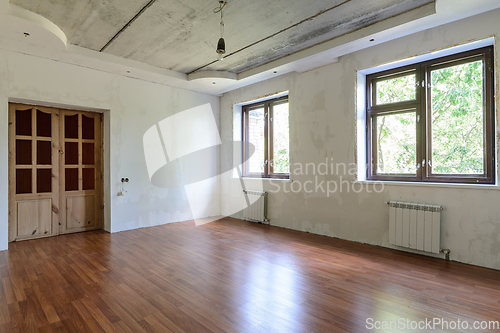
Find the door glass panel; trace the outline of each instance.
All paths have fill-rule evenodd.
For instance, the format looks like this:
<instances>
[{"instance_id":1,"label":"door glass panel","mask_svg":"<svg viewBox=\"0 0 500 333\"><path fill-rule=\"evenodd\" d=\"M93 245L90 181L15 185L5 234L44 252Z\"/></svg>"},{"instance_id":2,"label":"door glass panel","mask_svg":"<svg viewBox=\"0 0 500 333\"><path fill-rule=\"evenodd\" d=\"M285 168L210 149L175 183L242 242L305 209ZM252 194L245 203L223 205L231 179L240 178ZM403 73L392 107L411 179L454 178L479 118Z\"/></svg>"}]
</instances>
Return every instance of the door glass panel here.
<instances>
[{"instance_id":1,"label":"door glass panel","mask_svg":"<svg viewBox=\"0 0 500 333\"><path fill-rule=\"evenodd\" d=\"M374 126L376 126L377 162L377 174L416 174L416 112L409 112L403 113L378 116L374 119Z\"/></svg>"},{"instance_id":2,"label":"door glass panel","mask_svg":"<svg viewBox=\"0 0 500 333\"><path fill-rule=\"evenodd\" d=\"M65 190L68 191L77 191L78 189L78 169L76 168L66 168L65 171Z\"/></svg>"},{"instance_id":3,"label":"door glass panel","mask_svg":"<svg viewBox=\"0 0 500 333\"><path fill-rule=\"evenodd\" d=\"M277 105L273 106L273 117L272 121L273 131L273 173L289 173L289 104L287 103Z\"/></svg>"},{"instance_id":4,"label":"door glass panel","mask_svg":"<svg viewBox=\"0 0 500 333\"><path fill-rule=\"evenodd\" d=\"M30 169L16 169L16 194L21 194L32 193L32 170Z\"/></svg>"},{"instance_id":5,"label":"door glass panel","mask_svg":"<svg viewBox=\"0 0 500 333\"><path fill-rule=\"evenodd\" d=\"M95 189L95 173L94 168L83 168L83 190L91 190Z\"/></svg>"},{"instance_id":6,"label":"door glass panel","mask_svg":"<svg viewBox=\"0 0 500 333\"><path fill-rule=\"evenodd\" d=\"M432 141L431 145L432 153L432 174L483 174L485 165L484 156L483 99L483 90L484 82L482 61L476 61L431 71L432 82L431 87L431 119Z\"/></svg>"},{"instance_id":7,"label":"door glass panel","mask_svg":"<svg viewBox=\"0 0 500 333\"><path fill-rule=\"evenodd\" d=\"M264 140L264 107L259 109L248 111L249 116L248 121L249 122L248 127L248 141L254 145L255 149L254 154L249 158L248 163L249 168L248 169L249 173L264 173L264 147L265 149Z\"/></svg>"},{"instance_id":8,"label":"door glass panel","mask_svg":"<svg viewBox=\"0 0 500 333\"><path fill-rule=\"evenodd\" d=\"M78 143L76 142L66 142L65 145L65 164L68 165L77 165L78 163Z\"/></svg>"},{"instance_id":9,"label":"door glass panel","mask_svg":"<svg viewBox=\"0 0 500 333\"><path fill-rule=\"evenodd\" d=\"M30 140L16 140L16 164L19 165L31 165L32 163L32 141Z\"/></svg>"},{"instance_id":10,"label":"door glass panel","mask_svg":"<svg viewBox=\"0 0 500 333\"><path fill-rule=\"evenodd\" d=\"M16 135L20 135L31 136L32 134L32 110L30 109L28 110L16 110Z\"/></svg>"},{"instance_id":11,"label":"door glass panel","mask_svg":"<svg viewBox=\"0 0 500 333\"><path fill-rule=\"evenodd\" d=\"M47 113L37 110L37 136L44 137L51 137L51 114Z\"/></svg>"},{"instance_id":12,"label":"door glass panel","mask_svg":"<svg viewBox=\"0 0 500 333\"><path fill-rule=\"evenodd\" d=\"M73 138L77 139L78 137L78 114L76 114L72 116L65 115L65 138Z\"/></svg>"},{"instance_id":13,"label":"door glass panel","mask_svg":"<svg viewBox=\"0 0 500 333\"><path fill-rule=\"evenodd\" d=\"M82 159L82 163L85 165L94 165L95 161L94 160L94 143L83 143L82 146L82 152L83 154Z\"/></svg>"},{"instance_id":14,"label":"door glass panel","mask_svg":"<svg viewBox=\"0 0 500 333\"><path fill-rule=\"evenodd\" d=\"M381 81L376 82L376 103L377 105L393 103L407 101L416 99L416 74L409 74L411 75L402 76Z\"/></svg>"},{"instance_id":15,"label":"door glass panel","mask_svg":"<svg viewBox=\"0 0 500 333\"><path fill-rule=\"evenodd\" d=\"M52 177L52 169L37 169L37 193L50 193L51 191Z\"/></svg>"},{"instance_id":16,"label":"door glass panel","mask_svg":"<svg viewBox=\"0 0 500 333\"><path fill-rule=\"evenodd\" d=\"M48 165L52 164L51 146L51 142L49 141L37 141L37 152L36 150L37 158L37 164Z\"/></svg>"},{"instance_id":17,"label":"door glass panel","mask_svg":"<svg viewBox=\"0 0 500 333\"><path fill-rule=\"evenodd\" d=\"M85 139L94 139L94 118L85 116L86 115L82 115L82 138Z\"/></svg>"}]
</instances>

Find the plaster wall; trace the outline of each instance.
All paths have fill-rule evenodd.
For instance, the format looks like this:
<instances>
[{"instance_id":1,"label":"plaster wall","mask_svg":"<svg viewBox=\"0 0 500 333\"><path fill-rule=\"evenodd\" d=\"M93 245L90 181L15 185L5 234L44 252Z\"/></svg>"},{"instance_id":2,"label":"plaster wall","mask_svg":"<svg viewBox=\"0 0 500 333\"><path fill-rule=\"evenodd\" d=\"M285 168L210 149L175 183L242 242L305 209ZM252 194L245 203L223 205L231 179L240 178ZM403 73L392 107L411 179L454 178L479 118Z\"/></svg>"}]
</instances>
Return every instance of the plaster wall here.
<instances>
[{"instance_id":1,"label":"plaster wall","mask_svg":"<svg viewBox=\"0 0 500 333\"><path fill-rule=\"evenodd\" d=\"M383 189L370 183L352 184L355 176L349 172L351 166L356 167L356 78L358 70L413 56L500 33L500 10L495 10L371 47L340 58L340 62L302 73L292 73L226 93L221 99L221 131L223 140L231 140L234 132L232 105L288 89L290 102L290 156L292 165L311 163L316 165L327 162L346 165L347 171L334 172L327 175L310 174L292 175L292 182L248 179L243 180L248 190L262 187L269 192L269 218L273 225L387 247L394 247L388 243L388 206L383 202L391 200L439 204L445 207L442 216L442 248L450 248L452 260L493 268L500 269L500 192L498 186L460 186L425 184L403 184L385 183ZM226 175L220 182L223 200L221 204L222 214L229 212L236 203L240 179ZM336 191L328 195L314 187L322 181L333 181L338 187ZM234 156L223 157L221 167L225 168ZM307 181L311 181L307 186L308 194L303 186ZM499 71L497 67L496 76L497 83Z\"/></svg>"},{"instance_id":2,"label":"plaster wall","mask_svg":"<svg viewBox=\"0 0 500 333\"><path fill-rule=\"evenodd\" d=\"M82 67L8 51L0 51L0 251L8 248L8 101L27 101L52 106L88 110L97 110L104 113L104 155L105 229L113 232L180 221L189 220L194 217L191 208L197 199L190 203L183 186L168 189L155 186L151 183L148 173L143 144L143 137L147 130L170 116L198 107L203 106L213 114L213 119L218 127L219 115L219 98L217 97L102 72ZM219 182L210 182L208 186L204 184L197 193L200 198L211 197L197 206L196 218L220 215ZM219 165L219 154L215 151L205 162L208 167L217 169ZM120 186L121 177L129 177L130 183L125 186L126 195L122 197L117 196ZM204 127L203 120L192 118L193 126ZM188 144L180 140L176 143L181 151ZM162 137L167 142L177 138L167 136Z\"/></svg>"}]
</instances>

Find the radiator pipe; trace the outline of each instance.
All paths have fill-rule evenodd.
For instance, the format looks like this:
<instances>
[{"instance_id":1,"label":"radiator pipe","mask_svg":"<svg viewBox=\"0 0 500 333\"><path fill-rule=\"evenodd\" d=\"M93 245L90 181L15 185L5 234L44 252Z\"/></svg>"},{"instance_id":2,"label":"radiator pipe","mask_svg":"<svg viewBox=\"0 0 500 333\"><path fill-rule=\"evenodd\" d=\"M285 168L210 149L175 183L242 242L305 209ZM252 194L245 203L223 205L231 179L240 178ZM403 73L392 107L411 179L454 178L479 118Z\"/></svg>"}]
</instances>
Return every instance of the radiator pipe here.
<instances>
[{"instance_id":1,"label":"radiator pipe","mask_svg":"<svg viewBox=\"0 0 500 333\"><path fill-rule=\"evenodd\" d=\"M451 250L449 249L441 249L440 252L445 254L445 260L450 260L450 256Z\"/></svg>"},{"instance_id":2,"label":"radiator pipe","mask_svg":"<svg viewBox=\"0 0 500 333\"><path fill-rule=\"evenodd\" d=\"M385 201L384 203L388 205L392 204L390 203L393 202L398 202L396 201ZM439 208L441 211L445 209L443 208L445 207L441 206Z\"/></svg>"}]
</instances>

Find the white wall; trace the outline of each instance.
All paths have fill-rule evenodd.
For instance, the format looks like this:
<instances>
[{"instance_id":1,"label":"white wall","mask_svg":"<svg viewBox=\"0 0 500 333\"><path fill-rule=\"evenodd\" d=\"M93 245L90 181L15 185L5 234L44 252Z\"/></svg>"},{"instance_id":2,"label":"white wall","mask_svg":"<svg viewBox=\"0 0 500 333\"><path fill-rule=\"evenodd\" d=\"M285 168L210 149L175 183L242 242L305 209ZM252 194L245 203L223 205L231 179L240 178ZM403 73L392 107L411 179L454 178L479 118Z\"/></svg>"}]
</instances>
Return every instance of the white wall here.
<instances>
[{"instance_id":1,"label":"white wall","mask_svg":"<svg viewBox=\"0 0 500 333\"><path fill-rule=\"evenodd\" d=\"M219 98L207 95L101 72L86 68L7 51L0 51L0 250L7 249L8 219L7 193L8 179L8 102L11 98L44 102L49 105L67 105L83 109L93 108L105 110L105 155L107 159L105 174L105 229L113 232L192 219L193 215L184 188L171 189L161 188L152 185L148 176L143 147L143 136L147 130L165 118L189 109L204 105L210 107L218 126L219 116ZM198 217L220 215L219 184L215 181L207 187L205 183L200 197L213 196L214 200L208 202L204 201L197 211ZM122 176L130 178L130 183L126 186L127 194L123 197L116 196ZM208 167L219 169L219 155L215 153L209 159L204 161Z\"/></svg>"},{"instance_id":2,"label":"white wall","mask_svg":"<svg viewBox=\"0 0 500 333\"><path fill-rule=\"evenodd\" d=\"M388 208L384 201L391 200L441 204L445 207L442 217L442 248L451 248L451 259L472 264L500 269L500 192L498 187L428 185L386 184L382 193L367 193L375 188L366 184L360 193L346 192L349 182L345 182L342 194L338 191L328 196L323 193L290 192L290 186L297 182L314 181L315 175L304 176L294 175L292 183L263 180L264 189L275 192L277 183L281 188L279 193L269 193L269 217L273 225L351 240L390 247L388 243ZM356 71L392 61L405 58L471 40L485 37L500 33L500 9L379 45L342 57L338 63L300 74L296 73L279 77L224 94L221 100L221 128L223 140L231 140L233 131L232 124L232 104L286 90L290 90L290 142L292 163L323 163L327 157L334 163L343 163L353 165L356 161L355 153L356 139L355 127L356 111L355 99ZM239 183L238 179L223 177L221 186L222 196L222 214L230 212ZM340 175L318 176L319 180L336 181L340 186ZM248 179L244 181L248 190L259 185L259 181ZM232 162L226 158L222 162L221 168ZM352 180L352 175L342 175L343 180Z\"/></svg>"}]
</instances>

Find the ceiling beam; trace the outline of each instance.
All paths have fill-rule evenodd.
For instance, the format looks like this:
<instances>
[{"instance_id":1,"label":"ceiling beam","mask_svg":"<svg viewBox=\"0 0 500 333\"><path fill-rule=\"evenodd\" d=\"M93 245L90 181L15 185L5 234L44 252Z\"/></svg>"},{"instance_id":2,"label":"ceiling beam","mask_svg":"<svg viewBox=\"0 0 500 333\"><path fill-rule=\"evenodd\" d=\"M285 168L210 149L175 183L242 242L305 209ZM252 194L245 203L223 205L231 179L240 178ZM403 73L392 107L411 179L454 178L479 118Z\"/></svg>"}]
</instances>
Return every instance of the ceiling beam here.
<instances>
[{"instance_id":1,"label":"ceiling beam","mask_svg":"<svg viewBox=\"0 0 500 333\"><path fill-rule=\"evenodd\" d=\"M149 8L156 0L150 0L132 19L128 22L110 39L100 50L101 53L128 28L131 24Z\"/></svg>"}]
</instances>

